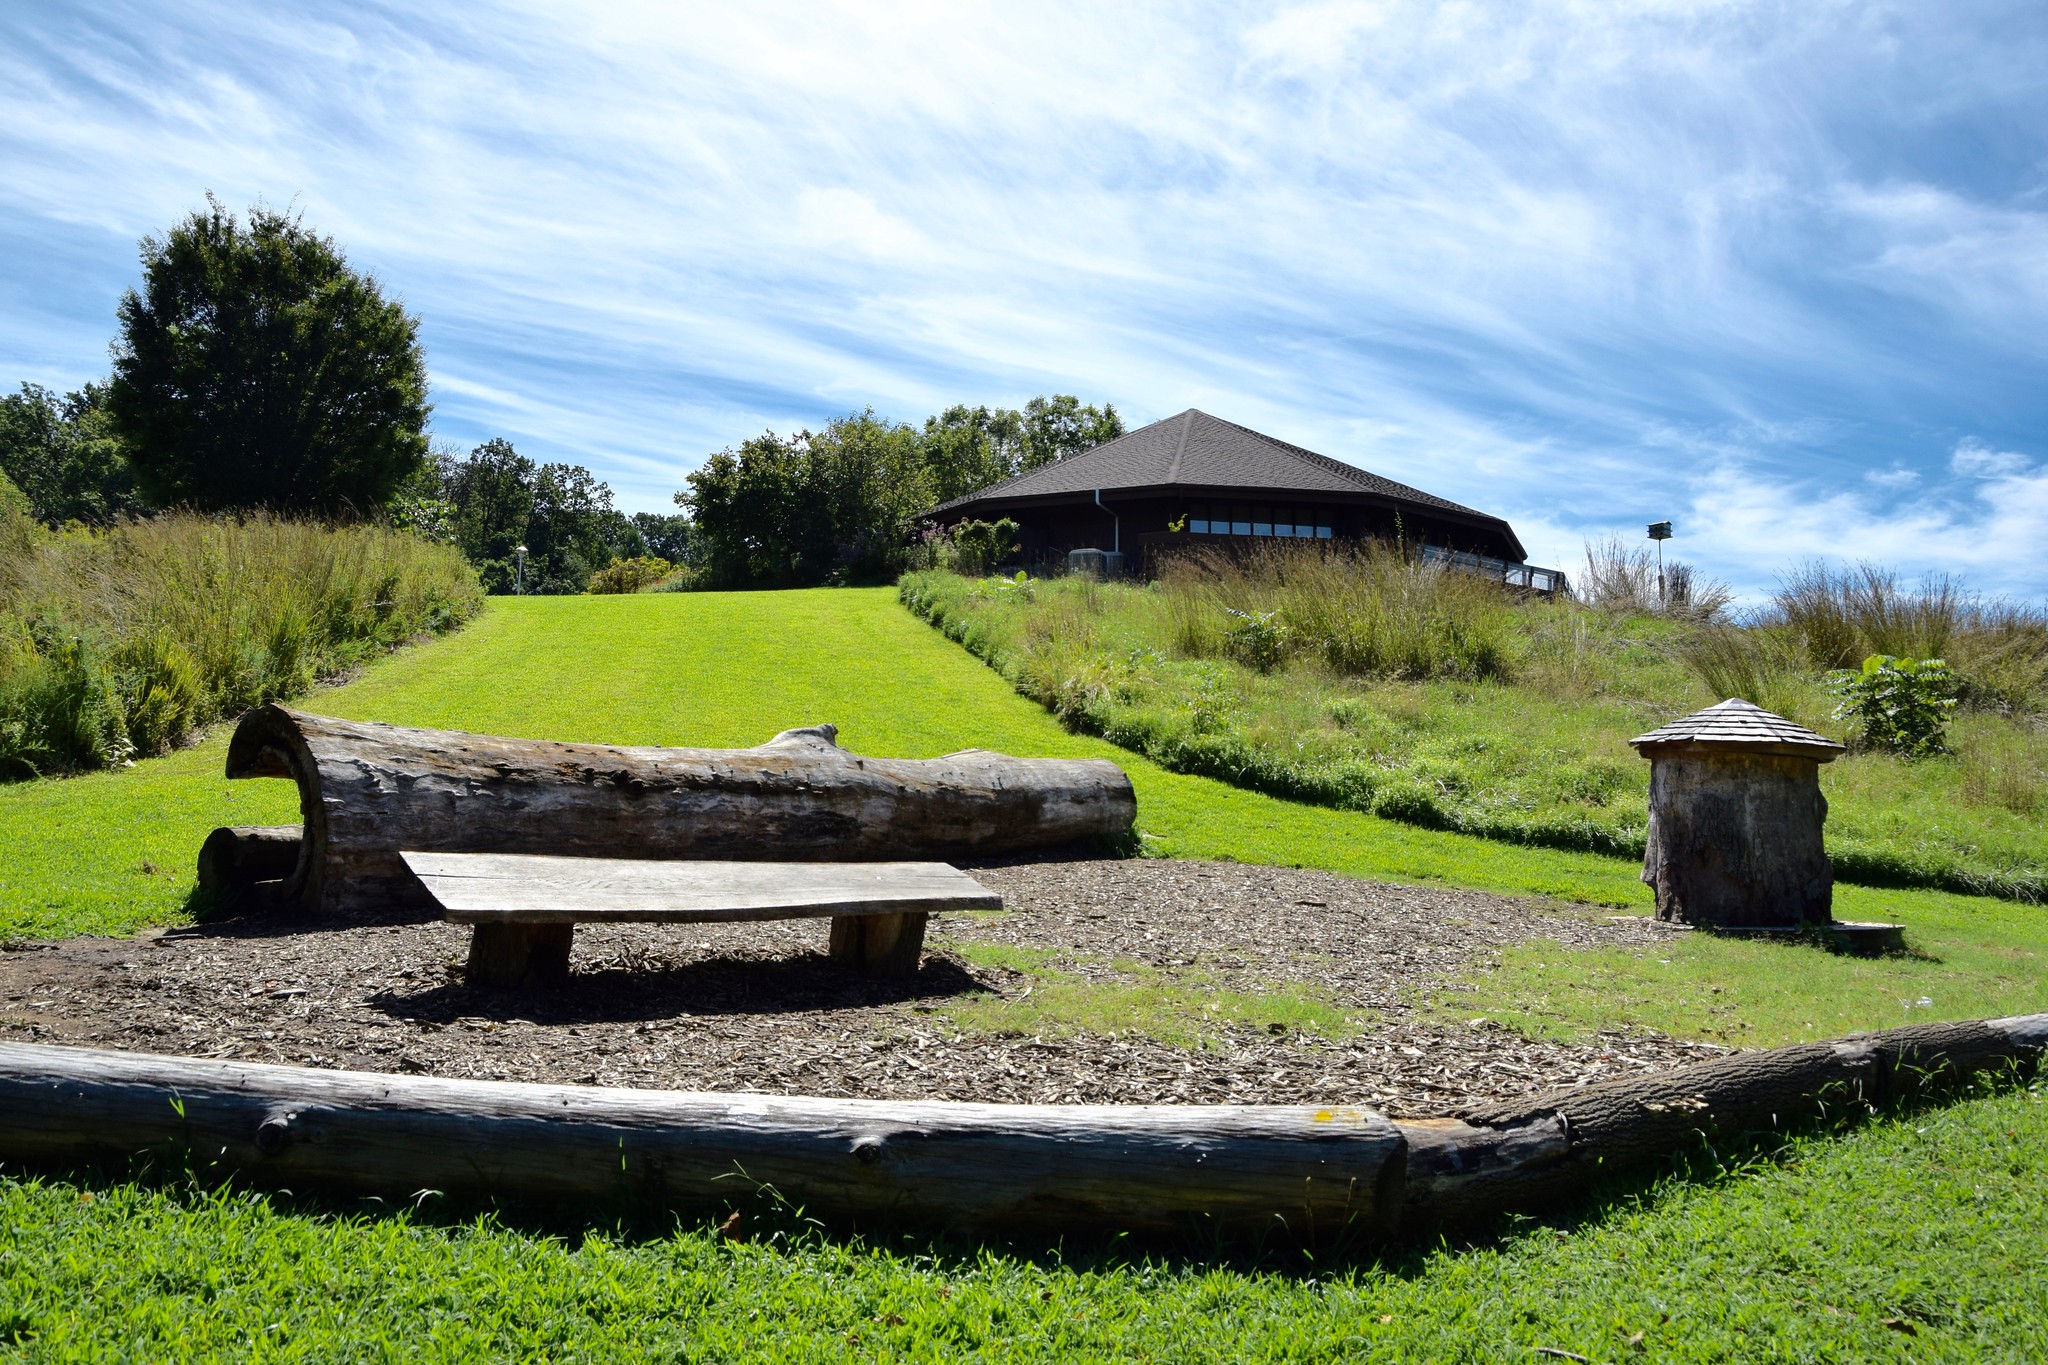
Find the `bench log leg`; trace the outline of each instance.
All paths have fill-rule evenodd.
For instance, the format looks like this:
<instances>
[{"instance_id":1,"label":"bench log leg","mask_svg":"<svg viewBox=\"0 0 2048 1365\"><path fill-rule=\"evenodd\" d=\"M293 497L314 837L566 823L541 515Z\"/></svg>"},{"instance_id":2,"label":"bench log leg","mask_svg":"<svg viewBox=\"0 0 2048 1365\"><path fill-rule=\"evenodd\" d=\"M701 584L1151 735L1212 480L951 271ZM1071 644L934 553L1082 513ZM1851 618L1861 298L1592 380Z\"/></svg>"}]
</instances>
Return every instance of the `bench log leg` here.
<instances>
[{"instance_id":1,"label":"bench log leg","mask_svg":"<svg viewBox=\"0 0 2048 1365\"><path fill-rule=\"evenodd\" d=\"M472 987L507 988L559 984L567 980L574 924L479 924L474 927L466 971L466 983Z\"/></svg>"},{"instance_id":2,"label":"bench log leg","mask_svg":"<svg viewBox=\"0 0 2048 1365\"><path fill-rule=\"evenodd\" d=\"M924 912L878 915L833 917L830 930L830 956L836 961L879 977L909 977L917 972L928 915Z\"/></svg>"}]
</instances>

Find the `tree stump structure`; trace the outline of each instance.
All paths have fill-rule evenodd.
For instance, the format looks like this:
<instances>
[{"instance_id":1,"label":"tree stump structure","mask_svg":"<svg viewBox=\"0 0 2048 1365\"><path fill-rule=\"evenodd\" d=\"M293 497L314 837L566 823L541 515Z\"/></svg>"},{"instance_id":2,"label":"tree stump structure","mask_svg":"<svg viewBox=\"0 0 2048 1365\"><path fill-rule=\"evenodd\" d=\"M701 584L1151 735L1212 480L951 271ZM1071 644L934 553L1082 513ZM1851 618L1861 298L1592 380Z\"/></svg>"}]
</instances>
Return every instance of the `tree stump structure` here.
<instances>
[{"instance_id":1,"label":"tree stump structure","mask_svg":"<svg viewBox=\"0 0 2048 1365\"><path fill-rule=\"evenodd\" d=\"M324 718L269 704L244 714L228 746L228 778L289 778L298 784L303 825L287 872L278 871L289 828L217 836L208 868L216 880L244 867L272 874L225 888L258 905L317 914L427 907L432 903L400 857L400 850L670 859L801 861L951 860L1127 841L1137 812L1129 777L1111 761L1020 758L974 749L926 760L863 757L838 747L833 725L788 730L750 750L610 746L496 737ZM892 952L879 925L859 950L868 961Z\"/></svg>"},{"instance_id":2,"label":"tree stump structure","mask_svg":"<svg viewBox=\"0 0 2048 1365\"><path fill-rule=\"evenodd\" d=\"M1657 918L1701 927L1784 930L1832 924L1832 866L1822 842L1827 805L1818 782L1818 766L1842 754L1845 746L1744 700L1729 699L1629 741L1652 764L1647 845L1642 880L1654 889Z\"/></svg>"}]
</instances>

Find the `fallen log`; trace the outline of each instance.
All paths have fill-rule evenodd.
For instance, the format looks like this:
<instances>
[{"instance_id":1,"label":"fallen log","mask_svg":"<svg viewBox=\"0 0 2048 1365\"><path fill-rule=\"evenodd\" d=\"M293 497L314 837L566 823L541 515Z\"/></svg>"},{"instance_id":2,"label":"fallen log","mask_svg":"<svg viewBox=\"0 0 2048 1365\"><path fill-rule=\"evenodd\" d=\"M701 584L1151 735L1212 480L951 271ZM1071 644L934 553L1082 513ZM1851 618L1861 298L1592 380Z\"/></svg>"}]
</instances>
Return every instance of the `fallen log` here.
<instances>
[{"instance_id":1,"label":"fallen log","mask_svg":"<svg viewBox=\"0 0 2048 1365\"><path fill-rule=\"evenodd\" d=\"M1452 1227L1480 1223L1505 1211L1534 1212L1568 1202L1604 1180L1654 1174L1691 1148L1777 1131L1828 1115L1861 1113L1994 1068L2035 1065L2048 1041L2048 1013L1993 1020L1923 1024L1822 1042L1734 1054L1658 1073L1541 1094L1469 1110L1458 1119L1401 1123L1408 1147L1404 1227Z\"/></svg>"},{"instance_id":2,"label":"fallen log","mask_svg":"<svg viewBox=\"0 0 2048 1365\"><path fill-rule=\"evenodd\" d=\"M590 1213L660 1207L715 1213L767 1185L814 1216L842 1225L923 1226L955 1231L1173 1234L1211 1228L1242 1236L1280 1229L1311 1236L1380 1220L1399 1207L1401 1136L1383 1116L1295 1107L1057 1106L865 1101L468 1081L137 1055L29 1044L0 1044L0 1160L57 1164L154 1152L214 1178L412 1201L419 1193L565 1205Z\"/></svg>"},{"instance_id":3,"label":"fallen log","mask_svg":"<svg viewBox=\"0 0 2048 1365\"><path fill-rule=\"evenodd\" d=\"M0 1044L0 1161L58 1165L164 1151L216 1178L405 1200L426 1189L454 1196L564 1204L587 1211L625 1207L717 1211L764 1185L830 1223L1065 1235L1282 1232L1305 1241L1482 1224L1508 1212L1541 1212L1609 1180L1656 1174L1696 1144L1779 1130L1827 1111L1854 1113L1995 1067L2030 1068L2048 1046L2048 1013L2004 1019L1915 1026L1824 1043L1760 1051L1473 1110L1458 1119L1391 1121L1364 1108L1292 1106L1055 1106L866 1101L557 1086L331 1071L23 1044Z\"/></svg>"},{"instance_id":4,"label":"fallen log","mask_svg":"<svg viewBox=\"0 0 2048 1365\"><path fill-rule=\"evenodd\" d=\"M289 872L252 888L265 903L320 913L428 904L423 890L400 861L399 850L754 860L950 860L1119 841L1130 836L1137 803L1128 777L1111 761L1016 758L975 749L925 761L863 757L839 748L832 725L785 731L755 749L729 750L609 746L494 737L323 718L268 704L243 715L231 740L225 765L228 778L288 778L298 783L304 832Z\"/></svg>"}]
</instances>

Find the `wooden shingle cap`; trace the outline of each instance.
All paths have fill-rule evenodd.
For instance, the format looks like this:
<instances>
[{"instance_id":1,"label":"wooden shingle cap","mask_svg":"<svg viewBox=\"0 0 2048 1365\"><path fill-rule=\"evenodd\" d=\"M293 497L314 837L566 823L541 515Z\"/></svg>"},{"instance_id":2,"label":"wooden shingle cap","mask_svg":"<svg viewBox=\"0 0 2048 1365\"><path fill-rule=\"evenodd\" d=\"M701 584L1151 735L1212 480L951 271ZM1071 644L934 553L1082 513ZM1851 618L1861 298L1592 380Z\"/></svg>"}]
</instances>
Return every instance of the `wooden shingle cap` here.
<instances>
[{"instance_id":1,"label":"wooden shingle cap","mask_svg":"<svg viewBox=\"0 0 2048 1365\"><path fill-rule=\"evenodd\" d=\"M1743 699L1728 699L1628 741L1647 759L1661 752L1710 750L1804 755L1826 763L1845 751L1845 746Z\"/></svg>"}]
</instances>

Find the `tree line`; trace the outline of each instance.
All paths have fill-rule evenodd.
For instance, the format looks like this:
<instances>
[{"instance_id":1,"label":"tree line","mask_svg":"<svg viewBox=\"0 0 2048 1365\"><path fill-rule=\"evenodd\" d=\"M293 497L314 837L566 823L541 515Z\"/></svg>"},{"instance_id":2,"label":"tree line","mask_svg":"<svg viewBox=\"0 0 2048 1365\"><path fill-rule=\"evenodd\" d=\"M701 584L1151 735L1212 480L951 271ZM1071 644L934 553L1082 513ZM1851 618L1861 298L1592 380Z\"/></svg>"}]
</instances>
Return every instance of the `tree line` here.
<instances>
[{"instance_id":1,"label":"tree line","mask_svg":"<svg viewBox=\"0 0 2048 1365\"><path fill-rule=\"evenodd\" d=\"M222 513L256 509L329 519L381 519L460 548L491 592L581 593L606 567L630 560L673 567L704 587L787 586L886 579L901 568L915 519L937 505L1123 434L1116 408L1062 395L1035 398L1020 408L955 405L915 426L861 410L786 436L769 431L710 455L675 496L678 514L621 513L609 487L579 464L535 462L498 437L463 452L429 440L426 366L416 318L299 216L256 206L241 220L209 194L206 208L141 244L142 281L120 300L111 378L62 395L32 383L0 398L0 478L16 487L41 523L100 525L170 507Z\"/></svg>"}]
</instances>

